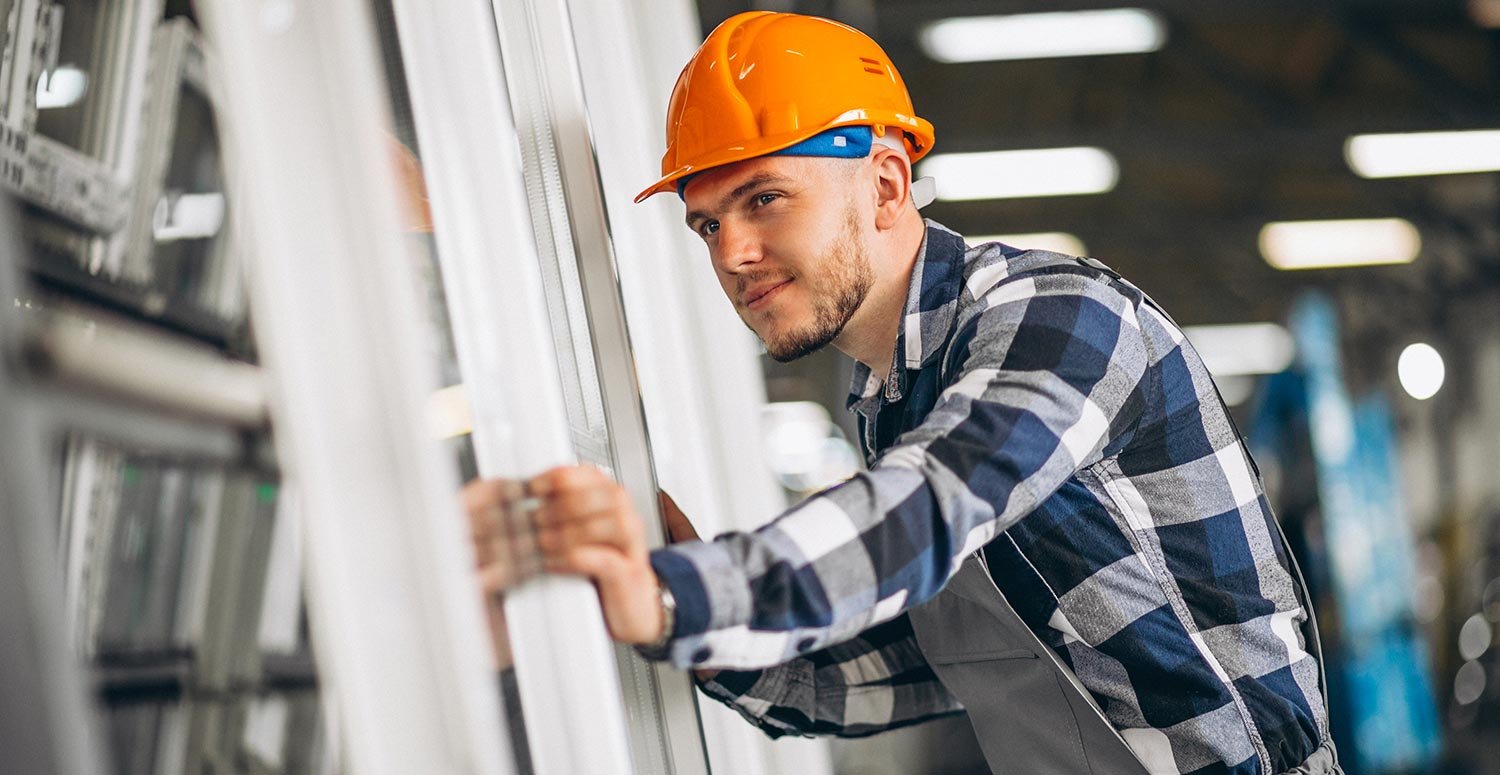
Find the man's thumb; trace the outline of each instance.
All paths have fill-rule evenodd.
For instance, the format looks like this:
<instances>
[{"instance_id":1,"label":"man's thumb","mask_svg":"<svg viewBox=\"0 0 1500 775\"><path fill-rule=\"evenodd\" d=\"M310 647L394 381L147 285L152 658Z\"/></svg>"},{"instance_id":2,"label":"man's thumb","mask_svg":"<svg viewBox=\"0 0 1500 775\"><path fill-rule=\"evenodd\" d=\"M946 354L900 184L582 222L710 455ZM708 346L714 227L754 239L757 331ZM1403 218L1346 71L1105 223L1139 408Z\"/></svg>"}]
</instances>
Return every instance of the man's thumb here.
<instances>
[{"instance_id":1,"label":"man's thumb","mask_svg":"<svg viewBox=\"0 0 1500 775\"><path fill-rule=\"evenodd\" d=\"M697 532L675 501L664 491L658 491L660 508L672 543L700 540Z\"/></svg>"}]
</instances>

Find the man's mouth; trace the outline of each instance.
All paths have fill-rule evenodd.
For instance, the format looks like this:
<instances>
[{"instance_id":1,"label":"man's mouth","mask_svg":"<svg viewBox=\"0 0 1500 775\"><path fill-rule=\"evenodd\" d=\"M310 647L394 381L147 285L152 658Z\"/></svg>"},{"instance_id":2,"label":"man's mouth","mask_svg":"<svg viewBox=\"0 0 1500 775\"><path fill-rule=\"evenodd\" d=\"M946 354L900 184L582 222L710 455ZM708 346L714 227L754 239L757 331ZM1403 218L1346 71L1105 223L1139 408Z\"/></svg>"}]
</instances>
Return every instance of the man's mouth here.
<instances>
[{"instance_id":1,"label":"man's mouth","mask_svg":"<svg viewBox=\"0 0 1500 775\"><path fill-rule=\"evenodd\" d=\"M755 309L769 302L770 298L780 290L793 281L789 279L773 285L766 286L747 292L744 297L744 303L747 309Z\"/></svg>"}]
</instances>

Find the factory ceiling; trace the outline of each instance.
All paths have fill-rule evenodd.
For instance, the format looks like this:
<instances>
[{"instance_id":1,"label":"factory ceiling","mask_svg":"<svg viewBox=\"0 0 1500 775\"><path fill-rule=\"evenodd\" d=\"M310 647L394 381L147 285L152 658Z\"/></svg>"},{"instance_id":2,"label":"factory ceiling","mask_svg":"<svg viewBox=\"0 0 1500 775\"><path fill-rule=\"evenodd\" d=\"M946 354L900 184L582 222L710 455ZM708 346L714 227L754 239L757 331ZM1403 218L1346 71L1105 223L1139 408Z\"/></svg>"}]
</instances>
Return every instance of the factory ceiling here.
<instances>
[{"instance_id":1,"label":"factory ceiling","mask_svg":"<svg viewBox=\"0 0 1500 775\"><path fill-rule=\"evenodd\" d=\"M937 126L939 152L1094 146L1105 148L1119 160L1119 184L1103 195L934 203L926 214L968 234L1063 231L1078 235L1094 255L1133 279L1188 324L1281 319L1298 290L1315 286L1404 301L1391 314L1422 317L1454 297L1500 286L1500 173L1366 180L1353 173L1344 159L1344 141L1357 133L1500 128L1500 31L1478 22L1499 3L1444 0L1231 3L1185 0L1112 4L1079 0L918 0L821 0L796 1L698 0L704 33L731 14L746 10L799 11L843 20L871 33L893 58L913 95L917 111ZM1152 53L957 64L936 63L918 47L918 32L926 23L947 17L1108 8L1122 5L1153 9L1166 23L1166 45ZM1267 221L1405 217L1422 232L1422 254L1409 265L1287 272L1272 269L1260 256L1256 235Z\"/></svg>"}]
</instances>

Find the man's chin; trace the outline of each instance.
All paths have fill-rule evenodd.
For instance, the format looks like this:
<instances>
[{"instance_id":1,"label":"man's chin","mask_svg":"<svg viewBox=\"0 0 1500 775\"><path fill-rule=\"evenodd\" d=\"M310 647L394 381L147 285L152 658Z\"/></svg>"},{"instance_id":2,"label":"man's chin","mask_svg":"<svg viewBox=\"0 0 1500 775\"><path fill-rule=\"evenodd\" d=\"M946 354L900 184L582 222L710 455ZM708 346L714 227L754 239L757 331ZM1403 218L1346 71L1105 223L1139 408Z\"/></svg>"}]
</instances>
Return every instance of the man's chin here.
<instances>
[{"instance_id":1,"label":"man's chin","mask_svg":"<svg viewBox=\"0 0 1500 775\"><path fill-rule=\"evenodd\" d=\"M833 336L807 337L797 339L774 342L767 341L764 337L760 337L763 346L771 357L777 362L784 363L795 361L820 350L827 346L832 340Z\"/></svg>"}]
</instances>

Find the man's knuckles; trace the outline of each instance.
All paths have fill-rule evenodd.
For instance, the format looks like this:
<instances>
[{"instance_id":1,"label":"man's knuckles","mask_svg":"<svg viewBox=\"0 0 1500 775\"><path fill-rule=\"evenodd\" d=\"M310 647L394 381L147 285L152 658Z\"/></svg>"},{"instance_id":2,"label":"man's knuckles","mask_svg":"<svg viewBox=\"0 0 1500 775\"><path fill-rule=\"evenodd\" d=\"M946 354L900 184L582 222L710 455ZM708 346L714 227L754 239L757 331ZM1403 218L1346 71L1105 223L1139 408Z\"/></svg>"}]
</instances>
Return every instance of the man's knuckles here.
<instances>
[{"instance_id":1,"label":"man's knuckles","mask_svg":"<svg viewBox=\"0 0 1500 775\"><path fill-rule=\"evenodd\" d=\"M550 469L528 481L527 490L531 495L545 497L560 492L587 488L610 480L598 467L586 465L564 466Z\"/></svg>"},{"instance_id":2,"label":"man's knuckles","mask_svg":"<svg viewBox=\"0 0 1500 775\"><path fill-rule=\"evenodd\" d=\"M489 509L501 506L508 501L520 496L522 491L521 484L514 480L497 478L473 480L463 487L460 494L462 504L471 515L484 512Z\"/></svg>"},{"instance_id":3,"label":"man's knuckles","mask_svg":"<svg viewBox=\"0 0 1500 775\"><path fill-rule=\"evenodd\" d=\"M583 521L569 522L548 527L538 532L538 545L544 552L553 554L567 551L579 546L596 545L608 545L624 549L638 533L632 526L635 520L627 518L622 519L610 516Z\"/></svg>"},{"instance_id":4,"label":"man's knuckles","mask_svg":"<svg viewBox=\"0 0 1500 775\"><path fill-rule=\"evenodd\" d=\"M629 507L629 497L622 497L624 488L611 484L556 492L546 500L544 508L548 516L555 521L565 521L590 518L595 515Z\"/></svg>"}]
</instances>

